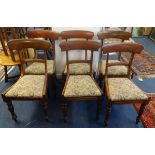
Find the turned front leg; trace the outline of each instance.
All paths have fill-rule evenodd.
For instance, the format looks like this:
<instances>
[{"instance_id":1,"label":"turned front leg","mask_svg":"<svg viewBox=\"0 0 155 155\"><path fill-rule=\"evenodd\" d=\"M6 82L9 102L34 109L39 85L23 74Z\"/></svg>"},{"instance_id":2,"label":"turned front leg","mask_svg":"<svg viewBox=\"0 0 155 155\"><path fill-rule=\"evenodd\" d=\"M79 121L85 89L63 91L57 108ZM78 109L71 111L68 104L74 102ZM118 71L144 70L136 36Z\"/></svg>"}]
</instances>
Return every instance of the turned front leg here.
<instances>
[{"instance_id":1,"label":"turned front leg","mask_svg":"<svg viewBox=\"0 0 155 155\"><path fill-rule=\"evenodd\" d=\"M97 107L96 116L96 120L100 119L99 118L99 114L101 110L102 106L102 97L99 97L97 100Z\"/></svg>"},{"instance_id":2,"label":"turned front leg","mask_svg":"<svg viewBox=\"0 0 155 155\"><path fill-rule=\"evenodd\" d=\"M139 113L136 119L136 124L138 124L143 113L146 105L148 104L150 100L146 101L144 101L141 106L139 112Z\"/></svg>"},{"instance_id":3,"label":"turned front leg","mask_svg":"<svg viewBox=\"0 0 155 155\"><path fill-rule=\"evenodd\" d=\"M48 121L48 105L46 100L42 103L44 115L45 120Z\"/></svg>"},{"instance_id":4,"label":"turned front leg","mask_svg":"<svg viewBox=\"0 0 155 155\"><path fill-rule=\"evenodd\" d=\"M108 99L106 107L106 111L104 123L104 127L107 127L108 126L109 118L111 112L111 108L112 106L110 101Z\"/></svg>"},{"instance_id":5,"label":"turned front leg","mask_svg":"<svg viewBox=\"0 0 155 155\"><path fill-rule=\"evenodd\" d=\"M17 117L14 111L14 107L13 106L12 101L7 101L6 104L7 102L8 109L12 116L12 119L16 121L17 121Z\"/></svg>"},{"instance_id":6,"label":"turned front leg","mask_svg":"<svg viewBox=\"0 0 155 155\"><path fill-rule=\"evenodd\" d=\"M66 100L64 101L63 99L62 104L63 116L64 122L67 122L68 114L68 104Z\"/></svg>"}]
</instances>

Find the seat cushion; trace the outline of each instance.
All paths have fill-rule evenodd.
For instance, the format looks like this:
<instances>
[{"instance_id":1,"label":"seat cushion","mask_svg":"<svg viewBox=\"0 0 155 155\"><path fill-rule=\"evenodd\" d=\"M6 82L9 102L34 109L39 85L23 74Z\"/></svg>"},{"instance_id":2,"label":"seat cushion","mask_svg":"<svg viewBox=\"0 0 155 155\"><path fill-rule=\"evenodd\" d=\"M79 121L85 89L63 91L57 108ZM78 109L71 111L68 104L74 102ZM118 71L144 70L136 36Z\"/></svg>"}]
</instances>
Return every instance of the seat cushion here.
<instances>
[{"instance_id":1,"label":"seat cushion","mask_svg":"<svg viewBox=\"0 0 155 155\"><path fill-rule=\"evenodd\" d=\"M26 75L22 77L12 86L12 88L4 95L7 97L13 97L24 98L22 97L29 98L42 98L43 96L43 89L44 85L45 77L44 75Z\"/></svg>"},{"instance_id":2,"label":"seat cushion","mask_svg":"<svg viewBox=\"0 0 155 155\"><path fill-rule=\"evenodd\" d=\"M69 65L69 70L70 74L76 75L77 74L89 74L90 72L90 65L87 63L74 63ZM65 67L64 73L66 74L67 72L67 64Z\"/></svg>"},{"instance_id":3,"label":"seat cushion","mask_svg":"<svg viewBox=\"0 0 155 155\"><path fill-rule=\"evenodd\" d=\"M46 64L42 63L35 62L30 65L25 69L25 73L29 75L40 75L45 74L45 65ZM54 73L54 61L52 60L47 60L47 73L51 75L52 74Z\"/></svg>"},{"instance_id":4,"label":"seat cushion","mask_svg":"<svg viewBox=\"0 0 155 155\"><path fill-rule=\"evenodd\" d=\"M66 87L64 88L63 95L66 97L76 97L93 96L101 96L102 94L100 89L96 84L94 80L93 80L91 76L87 75L71 75L67 81L66 85L65 85Z\"/></svg>"},{"instance_id":5,"label":"seat cushion","mask_svg":"<svg viewBox=\"0 0 155 155\"><path fill-rule=\"evenodd\" d=\"M109 78L107 79L108 83L108 87L109 89L110 99L113 101L117 101L134 100L144 100L148 99L147 95L138 87L130 80L127 78Z\"/></svg>"},{"instance_id":6,"label":"seat cushion","mask_svg":"<svg viewBox=\"0 0 155 155\"><path fill-rule=\"evenodd\" d=\"M112 44L121 43L123 41L120 39L114 38L110 38L108 39L104 39L103 45L104 43L104 45L107 44Z\"/></svg>"},{"instance_id":7,"label":"seat cushion","mask_svg":"<svg viewBox=\"0 0 155 155\"><path fill-rule=\"evenodd\" d=\"M128 71L128 68L125 66L112 66L108 67L108 75L111 76L126 76ZM100 73L104 75L105 75L106 61L104 60L103 59L100 63ZM109 63L119 62L121 61L115 60L109 60Z\"/></svg>"}]
</instances>

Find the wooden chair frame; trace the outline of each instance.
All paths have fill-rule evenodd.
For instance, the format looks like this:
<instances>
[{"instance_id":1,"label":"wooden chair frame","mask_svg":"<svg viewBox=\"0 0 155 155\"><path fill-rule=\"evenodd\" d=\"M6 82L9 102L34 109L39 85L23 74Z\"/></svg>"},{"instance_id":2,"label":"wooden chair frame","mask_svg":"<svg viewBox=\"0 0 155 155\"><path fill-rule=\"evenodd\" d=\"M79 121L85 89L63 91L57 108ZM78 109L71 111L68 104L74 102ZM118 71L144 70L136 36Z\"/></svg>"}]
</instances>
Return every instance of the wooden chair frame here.
<instances>
[{"instance_id":1,"label":"wooden chair frame","mask_svg":"<svg viewBox=\"0 0 155 155\"><path fill-rule=\"evenodd\" d=\"M60 34L60 35L62 39L68 41L72 39L83 39L87 41L90 40L92 40L94 36L94 33L92 31L78 30L69 30L67 31L62 31ZM66 64L62 74L62 78L65 82L66 79L66 75L67 76L64 72L66 68ZM85 60L89 59L88 58L88 50L85 50ZM78 63L83 63L83 61L76 60L73 62ZM66 54L66 60L68 59Z\"/></svg>"},{"instance_id":2,"label":"wooden chair frame","mask_svg":"<svg viewBox=\"0 0 155 155\"><path fill-rule=\"evenodd\" d=\"M50 77L48 74L49 78L51 78L52 83L55 94L54 96L56 96L56 66L55 51L55 41L58 40L59 36L59 33L55 31L47 30L31 30L33 31L28 31L26 32L26 36L29 38L42 38L46 40L49 40L53 48L52 51L49 51L50 55L54 58L52 58L54 62L54 72Z\"/></svg>"},{"instance_id":3,"label":"wooden chair frame","mask_svg":"<svg viewBox=\"0 0 155 155\"><path fill-rule=\"evenodd\" d=\"M93 59L93 55L94 51L98 51L99 47L100 49L100 44L98 42L92 41L83 41L75 40L77 41L72 41L64 42L60 43L60 47L62 52L66 52L67 62L67 76L66 81L62 94L62 98L63 98L62 102L63 114L65 123L67 121L68 113L68 102L70 102L80 100L98 100L96 115L96 119L100 118L99 117L99 113L101 109L102 100L102 96L93 96L69 97L65 97L64 94L68 80L70 75L69 68L69 64L74 63L81 62L81 61L82 60L78 60L72 61L74 60L69 60L69 58L68 54L70 50L90 50L91 52L91 56L90 60L83 60L82 62L86 62L86 63L90 64L90 74L89 74L93 80L100 91L102 94L102 92L96 83L93 77L92 65Z\"/></svg>"},{"instance_id":4,"label":"wooden chair frame","mask_svg":"<svg viewBox=\"0 0 155 155\"><path fill-rule=\"evenodd\" d=\"M107 127L112 105L115 104L120 104L120 105L125 103L130 104L137 103L141 103L141 107L140 108L139 113L136 120L136 124L138 124L139 121L141 116L143 113L145 106L149 103L150 99L149 97L147 100L131 100L119 101L121 100L115 101L111 101L110 96L108 80L109 77L108 72L108 68L109 66L126 65L128 68L128 73L126 77L126 78L130 79L131 77L131 70L132 62L136 53L140 53L144 48L142 45L138 44L127 43L123 43L121 44L113 44L105 46L102 47L102 52L107 55L106 62L105 80L105 95L107 99L106 107L106 111L104 123L104 126ZM118 52L116 53L123 52L127 52L131 53L131 56L129 62L110 63L108 62L109 60L109 53L111 53L112 52Z\"/></svg>"},{"instance_id":5,"label":"wooden chair frame","mask_svg":"<svg viewBox=\"0 0 155 155\"><path fill-rule=\"evenodd\" d=\"M45 65L45 79L44 83L43 92L42 98L32 97L7 97L6 94L13 86L12 86L9 88L4 92L2 94L3 101L6 102L7 106L8 106L8 110L9 110L12 116L12 119L16 121L17 120L17 116L14 111L14 107L13 106L12 101L39 101L42 103L43 107L44 114L45 116L45 120L49 121L48 120L48 112L47 95L47 65L46 61L47 59L47 55L46 51L51 51L52 49L52 48L51 44L47 41L31 39L17 39L8 42L8 46L10 50L11 51L16 50L20 56L20 60L22 65L21 74L21 79L25 74L25 65L26 63L35 62L44 63ZM28 48L32 48L36 50L43 50L45 51L44 54L45 59L44 60L40 59L35 59L37 58L31 59L27 59L27 51L22 49L26 49Z\"/></svg>"},{"instance_id":6,"label":"wooden chair frame","mask_svg":"<svg viewBox=\"0 0 155 155\"><path fill-rule=\"evenodd\" d=\"M97 35L99 40L101 40L101 46L104 46L104 40L107 39L120 39L122 43L123 42L126 40L128 40L132 37L131 33L123 31L110 31L108 32L99 32ZM105 77L106 76L101 73L100 72L100 66L101 68L100 64L103 58L103 54L102 50L100 54L99 65L99 85L102 89L102 81ZM118 55L118 60L121 61L121 52L119 52ZM122 77L122 75L118 75L116 76L110 76L113 77ZM104 87L104 84L103 85Z\"/></svg>"}]
</instances>

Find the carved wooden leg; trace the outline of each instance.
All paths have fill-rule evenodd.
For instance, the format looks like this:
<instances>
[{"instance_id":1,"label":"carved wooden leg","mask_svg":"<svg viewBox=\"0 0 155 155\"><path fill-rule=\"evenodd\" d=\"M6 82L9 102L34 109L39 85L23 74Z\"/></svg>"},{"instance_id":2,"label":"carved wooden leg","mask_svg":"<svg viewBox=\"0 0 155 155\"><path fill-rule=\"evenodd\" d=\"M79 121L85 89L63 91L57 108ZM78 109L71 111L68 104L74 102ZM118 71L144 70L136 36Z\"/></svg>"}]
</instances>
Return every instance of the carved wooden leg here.
<instances>
[{"instance_id":1,"label":"carved wooden leg","mask_svg":"<svg viewBox=\"0 0 155 155\"><path fill-rule=\"evenodd\" d=\"M97 106L96 116L96 120L100 119L99 118L99 112L101 111L102 103L102 97L98 97Z\"/></svg>"},{"instance_id":2,"label":"carved wooden leg","mask_svg":"<svg viewBox=\"0 0 155 155\"><path fill-rule=\"evenodd\" d=\"M138 124L143 113L146 105L150 102L148 101L144 101L141 106L139 112L139 113L136 119L136 124Z\"/></svg>"},{"instance_id":3,"label":"carved wooden leg","mask_svg":"<svg viewBox=\"0 0 155 155\"><path fill-rule=\"evenodd\" d=\"M48 121L48 107L47 100L46 100L41 104L43 105L43 109L45 120Z\"/></svg>"},{"instance_id":4,"label":"carved wooden leg","mask_svg":"<svg viewBox=\"0 0 155 155\"><path fill-rule=\"evenodd\" d=\"M7 66L4 66L5 78L5 82L8 82L8 77L7 70Z\"/></svg>"},{"instance_id":5,"label":"carved wooden leg","mask_svg":"<svg viewBox=\"0 0 155 155\"><path fill-rule=\"evenodd\" d=\"M8 101L7 103L6 101L8 108L8 109L10 112L12 116L12 119L16 121L17 121L17 117L14 111L14 108L12 104L12 101Z\"/></svg>"},{"instance_id":6,"label":"carved wooden leg","mask_svg":"<svg viewBox=\"0 0 155 155\"><path fill-rule=\"evenodd\" d=\"M108 125L109 118L111 110L111 108L112 106L110 101L108 99L106 107L106 111L104 123L104 127L107 127Z\"/></svg>"},{"instance_id":7,"label":"carved wooden leg","mask_svg":"<svg viewBox=\"0 0 155 155\"><path fill-rule=\"evenodd\" d=\"M64 122L67 122L68 112L68 102L67 104L66 100L62 102L63 116Z\"/></svg>"}]
</instances>

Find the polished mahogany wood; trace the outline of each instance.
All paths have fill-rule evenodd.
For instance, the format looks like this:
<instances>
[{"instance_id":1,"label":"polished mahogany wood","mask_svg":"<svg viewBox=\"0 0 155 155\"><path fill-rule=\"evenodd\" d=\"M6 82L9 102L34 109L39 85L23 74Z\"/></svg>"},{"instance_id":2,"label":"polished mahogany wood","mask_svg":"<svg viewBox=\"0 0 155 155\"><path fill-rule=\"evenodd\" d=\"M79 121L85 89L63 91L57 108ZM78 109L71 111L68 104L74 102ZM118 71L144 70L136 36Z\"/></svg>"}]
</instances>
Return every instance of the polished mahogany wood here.
<instances>
[{"instance_id":1,"label":"polished mahogany wood","mask_svg":"<svg viewBox=\"0 0 155 155\"><path fill-rule=\"evenodd\" d=\"M58 40L59 34L58 32L49 30L34 30L26 32L27 37L30 38L49 38L53 40Z\"/></svg>"},{"instance_id":2,"label":"polished mahogany wood","mask_svg":"<svg viewBox=\"0 0 155 155\"><path fill-rule=\"evenodd\" d=\"M99 43L95 41L85 41L81 40L83 41L75 40L77 41L73 40L75 41L69 41L60 43L60 45L59 45L62 51L75 50L85 50L98 51L98 50L100 47L100 43Z\"/></svg>"},{"instance_id":3,"label":"polished mahogany wood","mask_svg":"<svg viewBox=\"0 0 155 155\"><path fill-rule=\"evenodd\" d=\"M110 31L108 32L99 32L97 35L99 40L109 39L112 38L121 39L124 40L122 41L127 40L132 37L131 33L123 31Z\"/></svg>"},{"instance_id":4,"label":"polished mahogany wood","mask_svg":"<svg viewBox=\"0 0 155 155\"><path fill-rule=\"evenodd\" d=\"M94 35L95 34L91 31L79 30L69 30L67 31L62 31L60 34L61 38L64 39L71 39L76 38L77 39L78 38L85 39L89 40L87 39L92 39Z\"/></svg>"},{"instance_id":5,"label":"polished mahogany wood","mask_svg":"<svg viewBox=\"0 0 155 155\"><path fill-rule=\"evenodd\" d=\"M123 43L119 44L112 44L106 45L102 47L102 51L105 55L107 53L120 52L126 52L137 53L141 53L141 52L144 48L144 46L139 44L133 43Z\"/></svg>"},{"instance_id":6,"label":"polished mahogany wood","mask_svg":"<svg viewBox=\"0 0 155 155\"><path fill-rule=\"evenodd\" d=\"M10 50L20 50L26 48L33 48L37 50L42 50L40 49L45 50L52 50L53 48L49 42L45 40L31 39L15 39L10 41L6 44L8 45Z\"/></svg>"}]
</instances>

